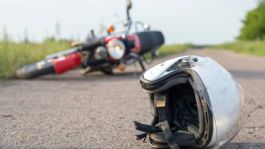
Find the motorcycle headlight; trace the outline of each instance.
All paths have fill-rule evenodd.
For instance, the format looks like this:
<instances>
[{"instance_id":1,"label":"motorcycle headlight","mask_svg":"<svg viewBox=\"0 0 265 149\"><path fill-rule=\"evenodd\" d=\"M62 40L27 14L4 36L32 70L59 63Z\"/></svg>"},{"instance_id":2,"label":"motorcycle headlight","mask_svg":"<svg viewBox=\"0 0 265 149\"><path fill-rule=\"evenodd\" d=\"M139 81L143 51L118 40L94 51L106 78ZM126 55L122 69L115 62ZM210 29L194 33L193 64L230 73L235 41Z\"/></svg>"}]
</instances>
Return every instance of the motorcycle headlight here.
<instances>
[{"instance_id":1,"label":"motorcycle headlight","mask_svg":"<svg viewBox=\"0 0 265 149\"><path fill-rule=\"evenodd\" d=\"M125 48L126 49L124 44L120 40L114 39L115 40L111 40L107 45L108 52L111 57L112 58L116 60L120 59L124 56L125 52Z\"/></svg>"}]
</instances>

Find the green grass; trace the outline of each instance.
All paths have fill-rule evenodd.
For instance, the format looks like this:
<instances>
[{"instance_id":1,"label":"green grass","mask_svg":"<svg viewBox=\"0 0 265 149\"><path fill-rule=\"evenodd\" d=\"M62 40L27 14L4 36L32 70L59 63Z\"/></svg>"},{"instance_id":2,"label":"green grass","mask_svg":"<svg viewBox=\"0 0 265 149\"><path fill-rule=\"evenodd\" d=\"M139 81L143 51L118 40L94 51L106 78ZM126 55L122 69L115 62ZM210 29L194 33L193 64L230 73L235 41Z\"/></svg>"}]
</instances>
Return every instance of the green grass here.
<instances>
[{"instance_id":1,"label":"green grass","mask_svg":"<svg viewBox=\"0 0 265 149\"><path fill-rule=\"evenodd\" d=\"M53 53L58 52L58 51L68 49L70 46L69 42L64 41L64 42L49 41L42 43L22 43L8 42L0 41L0 79L4 79L11 78L15 77L15 70L25 65L41 60L46 56ZM192 45L188 44L185 44L181 45L166 45L162 47L159 51L160 51L160 55L163 56L172 54L176 54L184 51L187 49L192 47Z\"/></svg>"},{"instance_id":2,"label":"green grass","mask_svg":"<svg viewBox=\"0 0 265 149\"><path fill-rule=\"evenodd\" d=\"M47 55L58 51L66 49L70 47L70 44L67 42L55 42L35 43L22 43L8 42L0 41L0 78L11 78L15 76L15 73L16 69L24 65L32 63L42 59Z\"/></svg>"},{"instance_id":3,"label":"green grass","mask_svg":"<svg viewBox=\"0 0 265 149\"><path fill-rule=\"evenodd\" d=\"M239 53L243 53L253 55L261 56L265 56L265 41L235 41L237 42L226 43L218 45L213 46L209 46L210 49L219 49L230 50Z\"/></svg>"},{"instance_id":4,"label":"green grass","mask_svg":"<svg viewBox=\"0 0 265 149\"><path fill-rule=\"evenodd\" d=\"M165 45L160 48L159 51L160 56L164 56L173 54L177 54L183 52L188 49L192 48L194 46L191 44L174 44L172 45Z\"/></svg>"}]
</instances>

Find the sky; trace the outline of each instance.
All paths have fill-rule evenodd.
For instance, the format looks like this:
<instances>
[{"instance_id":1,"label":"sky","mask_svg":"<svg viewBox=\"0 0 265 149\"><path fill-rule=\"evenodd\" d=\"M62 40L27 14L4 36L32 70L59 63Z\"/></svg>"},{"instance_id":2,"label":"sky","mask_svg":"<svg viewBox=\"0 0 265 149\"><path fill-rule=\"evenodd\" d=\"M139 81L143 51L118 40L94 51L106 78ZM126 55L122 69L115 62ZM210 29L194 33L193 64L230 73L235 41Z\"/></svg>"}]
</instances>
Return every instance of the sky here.
<instances>
[{"instance_id":1,"label":"sky","mask_svg":"<svg viewBox=\"0 0 265 149\"><path fill-rule=\"evenodd\" d=\"M235 40L239 33L242 26L242 21L245 17L246 13L257 5L257 0L133 0L133 7L131 14L134 21L139 20L151 25L152 29L156 30L160 30L164 33L167 43L184 43L207 44L216 44ZM26 33L30 40L39 41L49 36L54 36L56 33L56 24L60 25L60 37L84 40L92 28L96 31L104 24L106 26L125 18L125 0L0 0L0 35L2 35L5 29L13 40L22 40Z\"/></svg>"}]
</instances>

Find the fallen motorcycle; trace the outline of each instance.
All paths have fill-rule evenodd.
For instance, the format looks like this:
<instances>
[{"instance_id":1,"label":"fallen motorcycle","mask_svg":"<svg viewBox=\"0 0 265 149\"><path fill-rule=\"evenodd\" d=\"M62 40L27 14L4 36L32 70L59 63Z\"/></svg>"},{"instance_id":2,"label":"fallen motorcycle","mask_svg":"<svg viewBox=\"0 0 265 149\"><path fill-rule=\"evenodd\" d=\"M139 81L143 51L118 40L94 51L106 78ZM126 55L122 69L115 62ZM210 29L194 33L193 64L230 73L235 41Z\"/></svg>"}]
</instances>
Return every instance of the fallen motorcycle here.
<instances>
[{"instance_id":1,"label":"fallen motorcycle","mask_svg":"<svg viewBox=\"0 0 265 149\"><path fill-rule=\"evenodd\" d=\"M24 79L30 79L50 74L61 74L78 67L82 68L87 72L97 71L101 71L106 74L112 74L114 68L119 68L120 70L124 70L125 66L135 64L137 61L140 65L142 70L145 71L144 61L150 61L157 55L157 51L160 46L164 44L164 37L161 31L151 31L149 26L139 21L133 22L130 15L130 11L132 7L132 2L129 0L127 2L127 7L126 11L127 17L126 23L124 23L124 31L121 33L115 33L115 27L112 25L107 29L108 35L104 37L97 38L92 31L92 35L86 42L75 44L74 47L68 50L47 56L46 59L24 67L17 70L16 72L17 78ZM134 25L136 32L134 33L130 33L133 26ZM146 53L150 54L149 58L145 58ZM139 31L139 26L143 27L142 31Z\"/></svg>"}]
</instances>

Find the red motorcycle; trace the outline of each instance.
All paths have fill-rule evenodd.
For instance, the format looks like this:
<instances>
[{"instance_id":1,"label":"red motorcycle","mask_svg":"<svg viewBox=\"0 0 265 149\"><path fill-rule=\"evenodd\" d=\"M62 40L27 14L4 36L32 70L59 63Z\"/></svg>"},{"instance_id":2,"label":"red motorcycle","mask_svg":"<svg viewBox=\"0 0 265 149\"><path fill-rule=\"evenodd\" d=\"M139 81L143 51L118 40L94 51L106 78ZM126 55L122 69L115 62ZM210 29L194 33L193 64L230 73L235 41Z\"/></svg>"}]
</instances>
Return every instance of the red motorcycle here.
<instances>
[{"instance_id":1,"label":"red motorcycle","mask_svg":"<svg viewBox=\"0 0 265 149\"><path fill-rule=\"evenodd\" d=\"M130 0L128 0L127 5L127 19L125 25L124 23L125 31L118 34L113 31L115 30L114 26L110 26L107 31L109 35L101 38L96 38L92 30L92 35L86 42L82 43L75 44L74 47L68 50L47 56L46 59L24 67L17 70L17 78L26 79L30 79L50 74L61 74L67 71L80 67L86 70L85 72L97 71L101 71L106 74L112 74L114 68L124 69L126 65L130 65L135 63L135 61L139 63L143 71L145 71L145 67L143 61L149 61L153 59L157 54L157 50L160 46L164 44L164 37L161 31L151 31L149 26L139 21L135 22L132 21L130 15L130 11L132 7L132 4ZM136 33L130 33L131 29L134 24ZM147 59L144 55L149 52L152 55ZM143 31L139 31L139 26L143 27Z\"/></svg>"}]
</instances>

